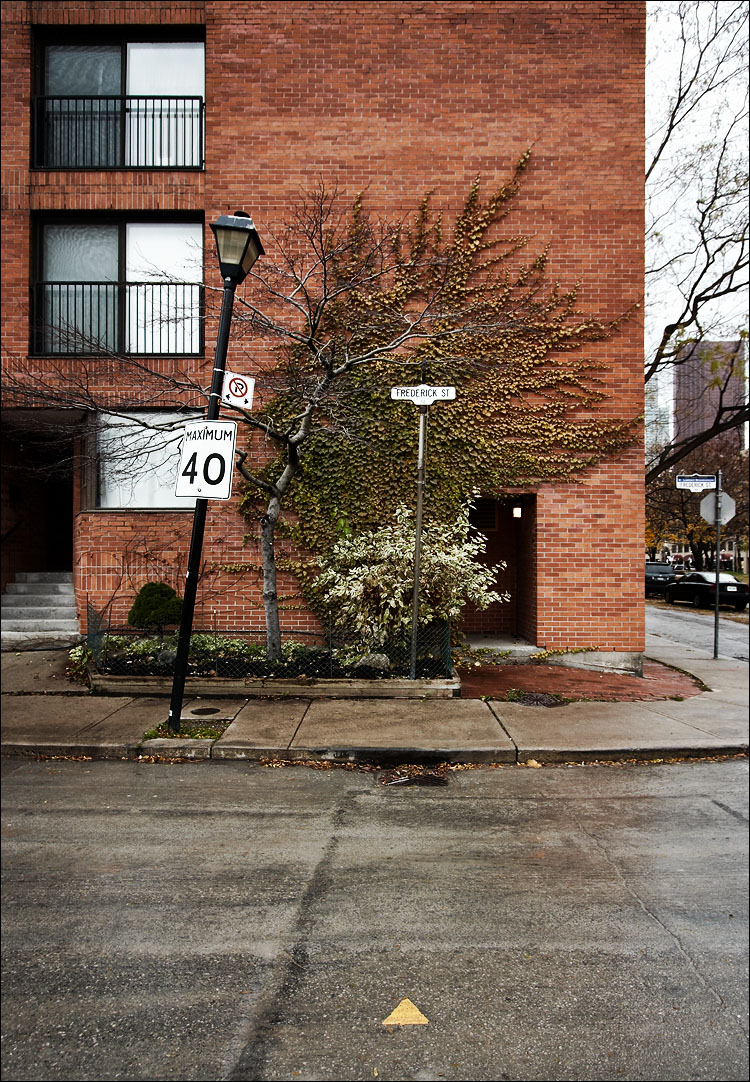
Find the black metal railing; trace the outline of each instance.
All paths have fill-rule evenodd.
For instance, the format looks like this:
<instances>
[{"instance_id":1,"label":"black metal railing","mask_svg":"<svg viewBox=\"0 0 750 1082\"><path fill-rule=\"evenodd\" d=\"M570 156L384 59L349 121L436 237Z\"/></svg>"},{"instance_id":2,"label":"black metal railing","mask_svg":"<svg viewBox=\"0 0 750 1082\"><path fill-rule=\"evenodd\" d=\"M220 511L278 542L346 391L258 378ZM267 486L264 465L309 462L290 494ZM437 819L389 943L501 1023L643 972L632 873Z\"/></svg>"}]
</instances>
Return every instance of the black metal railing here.
<instances>
[{"instance_id":1,"label":"black metal railing","mask_svg":"<svg viewBox=\"0 0 750 1082\"><path fill-rule=\"evenodd\" d=\"M89 96L61 97L42 96L33 100L33 166L39 168L64 169L109 169L132 168L167 169L198 169L203 167L204 143L204 100L200 97L125 96L93 97Z\"/></svg>"},{"instance_id":2,"label":"black metal railing","mask_svg":"<svg viewBox=\"0 0 750 1082\"><path fill-rule=\"evenodd\" d=\"M203 286L193 283L115 282L39 282L31 288L31 352L36 355L81 355L107 353L166 355L182 354L197 355L203 352Z\"/></svg>"}]
</instances>

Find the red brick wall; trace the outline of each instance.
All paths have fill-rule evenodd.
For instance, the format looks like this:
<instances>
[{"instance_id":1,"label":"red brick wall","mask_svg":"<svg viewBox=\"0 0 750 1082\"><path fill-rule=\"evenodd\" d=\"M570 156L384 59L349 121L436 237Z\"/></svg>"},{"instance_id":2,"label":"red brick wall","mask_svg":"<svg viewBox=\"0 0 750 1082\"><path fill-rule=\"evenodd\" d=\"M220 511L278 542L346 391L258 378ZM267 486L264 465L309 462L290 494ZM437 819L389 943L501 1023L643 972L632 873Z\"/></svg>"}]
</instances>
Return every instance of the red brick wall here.
<instances>
[{"instance_id":1,"label":"red brick wall","mask_svg":"<svg viewBox=\"0 0 750 1082\"><path fill-rule=\"evenodd\" d=\"M74 557L74 576L79 617L85 625L86 601L100 611L106 610L112 626L125 627L135 593L147 581L166 581L182 594L192 526L191 512L126 512L103 510L78 513ZM246 525L237 513L222 514L216 502L209 506L203 550L203 565L196 603L194 627L202 629L216 627L223 631L262 630L264 622L259 548L255 542L244 543ZM280 572L278 584L282 630L316 632L321 628L318 621L309 611L301 611L296 580L291 574ZM276 548L280 559L286 554L283 541Z\"/></svg>"},{"instance_id":2,"label":"red brick wall","mask_svg":"<svg viewBox=\"0 0 750 1082\"><path fill-rule=\"evenodd\" d=\"M618 314L642 296L643 185L643 82L645 4L588 1L541 4L522 0L426 2L340 2L64 3L3 3L3 26L4 352L24 354L28 338L23 303L28 283L29 211L47 208L201 210L208 220L241 206L252 214L267 248L298 190L320 180L350 196L365 188L369 205L388 214L407 214L428 189L449 220L478 173L489 189L531 145L532 159L509 227L550 245L550 274L564 285L580 282L580 308L607 318ZM194 24L206 25L206 173L33 173L29 171L29 84L31 23ZM538 570L537 592L524 607L524 626L542 648L595 645L608 650L642 650L643 456L638 445L588 472L578 484L542 486L537 493L536 545L522 557ZM110 512L78 516L77 563L79 598L87 590L104 602L114 573L93 570L92 553L112 553L138 530L156 539L187 530L184 515L115 516ZM642 413L642 324L638 312L617 337L591 348L591 355L607 364L605 387L613 396L602 408L615 417ZM228 563L246 562L240 517L224 506L210 513L207 553L221 537ZM228 618L240 620L246 586L228 575L222 603ZM210 237L207 241L207 284L218 285Z\"/></svg>"}]
</instances>

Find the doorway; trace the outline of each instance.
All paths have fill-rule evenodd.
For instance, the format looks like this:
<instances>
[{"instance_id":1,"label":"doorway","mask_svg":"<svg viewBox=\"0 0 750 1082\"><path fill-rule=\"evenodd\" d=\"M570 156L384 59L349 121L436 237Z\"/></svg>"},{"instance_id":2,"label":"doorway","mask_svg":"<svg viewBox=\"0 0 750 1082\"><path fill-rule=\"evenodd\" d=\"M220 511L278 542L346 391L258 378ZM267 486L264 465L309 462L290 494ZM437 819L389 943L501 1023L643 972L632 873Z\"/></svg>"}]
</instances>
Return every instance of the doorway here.
<instances>
[{"instance_id":1,"label":"doorway","mask_svg":"<svg viewBox=\"0 0 750 1082\"><path fill-rule=\"evenodd\" d=\"M486 550L481 559L486 565L506 564L506 568L498 573L495 587L501 592L510 594L510 601L491 604L487 609L481 610L469 605L464 608L463 629L466 634L521 640L531 644L536 643L537 625L536 571L536 496L530 493L516 496L485 497L475 500L469 521L486 540Z\"/></svg>"},{"instance_id":2,"label":"doorway","mask_svg":"<svg viewBox=\"0 0 750 1082\"><path fill-rule=\"evenodd\" d=\"M73 466L74 452L73 431L66 416L62 425L60 417L51 411L4 410L2 416L2 509L2 590L21 572L52 572L71 571L73 567Z\"/></svg>"}]
</instances>

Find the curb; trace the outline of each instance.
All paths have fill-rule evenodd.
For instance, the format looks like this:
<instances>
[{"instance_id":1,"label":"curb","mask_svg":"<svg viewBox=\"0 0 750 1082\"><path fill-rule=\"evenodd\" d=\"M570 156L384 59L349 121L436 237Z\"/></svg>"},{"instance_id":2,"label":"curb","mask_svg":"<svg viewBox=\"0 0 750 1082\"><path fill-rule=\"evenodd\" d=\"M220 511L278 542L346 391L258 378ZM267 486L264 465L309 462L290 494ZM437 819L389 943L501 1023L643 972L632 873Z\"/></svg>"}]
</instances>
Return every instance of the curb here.
<instances>
[{"instance_id":1,"label":"curb","mask_svg":"<svg viewBox=\"0 0 750 1082\"><path fill-rule=\"evenodd\" d=\"M510 749L433 749L410 747L385 749L376 747L342 748L216 748L218 741L201 738L156 738L137 744L76 745L68 744L36 745L16 742L1 745L0 754L8 758L117 760L133 760L175 762L244 762L249 765L260 764L271 760L290 765L319 762L334 765L376 765L390 767L408 762L428 766L441 764L492 765L549 765L663 761L687 759L699 760L716 757L748 756L748 744L719 744L715 747L675 747L583 749L522 749L515 745Z\"/></svg>"}]
</instances>

